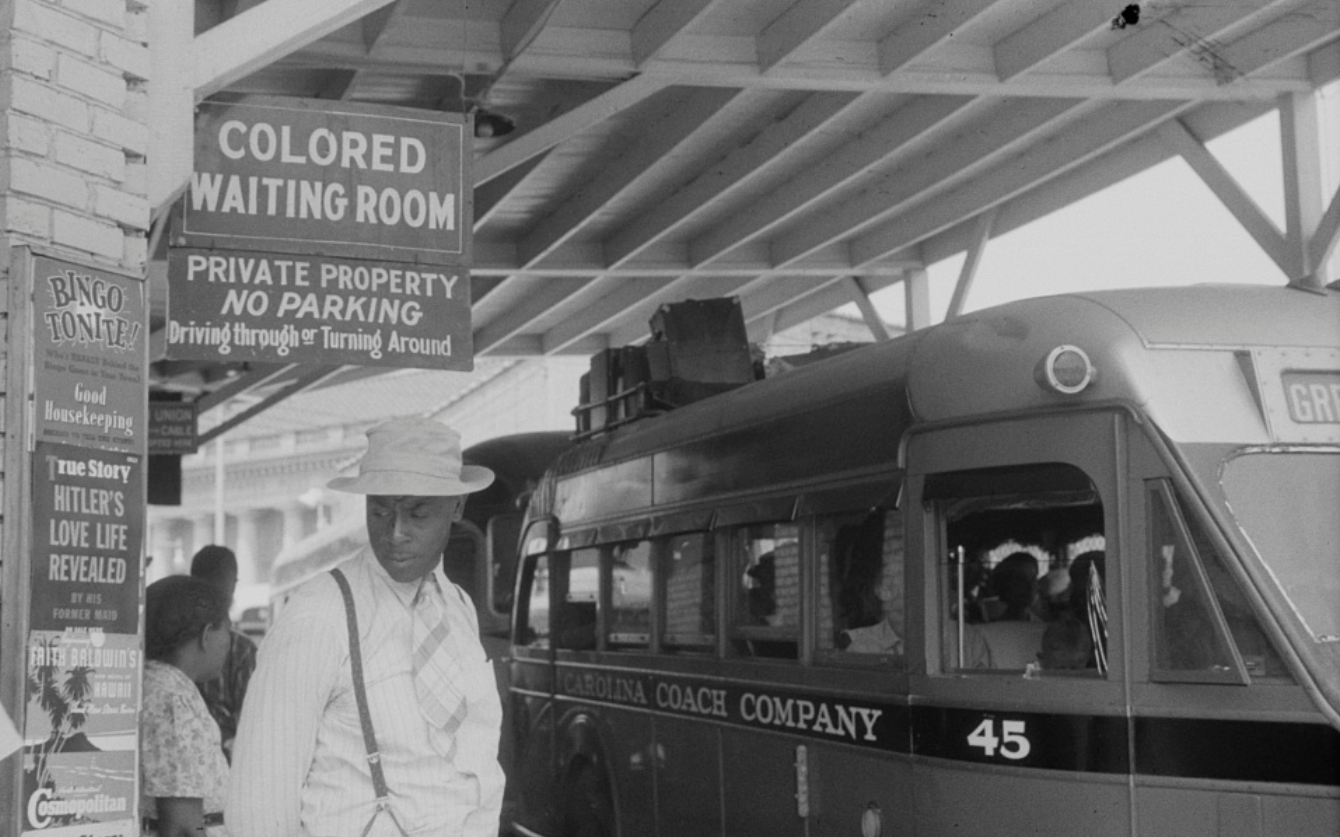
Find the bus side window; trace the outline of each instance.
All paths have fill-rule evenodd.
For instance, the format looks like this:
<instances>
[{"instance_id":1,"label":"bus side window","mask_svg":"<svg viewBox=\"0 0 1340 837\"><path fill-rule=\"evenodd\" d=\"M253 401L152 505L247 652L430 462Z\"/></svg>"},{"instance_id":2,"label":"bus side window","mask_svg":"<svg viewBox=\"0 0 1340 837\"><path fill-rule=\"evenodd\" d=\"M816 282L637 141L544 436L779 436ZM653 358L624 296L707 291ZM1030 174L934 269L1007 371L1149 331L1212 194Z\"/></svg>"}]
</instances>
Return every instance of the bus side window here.
<instances>
[{"instance_id":1,"label":"bus side window","mask_svg":"<svg viewBox=\"0 0 1340 837\"><path fill-rule=\"evenodd\" d=\"M742 655L797 659L801 594L799 526L789 523L743 526L731 534L738 576L738 594L735 610L737 649Z\"/></svg>"},{"instance_id":2,"label":"bus side window","mask_svg":"<svg viewBox=\"0 0 1340 837\"><path fill-rule=\"evenodd\" d=\"M672 536L665 542L662 563L665 590L664 647L667 652L713 652L716 638L715 567L712 536L709 532Z\"/></svg>"},{"instance_id":3,"label":"bus side window","mask_svg":"<svg viewBox=\"0 0 1340 837\"><path fill-rule=\"evenodd\" d=\"M1249 676L1287 676L1287 671L1256 622L1248 604L1220 561L1217 551L1195 519L1185 514L1185 507L1166 480L1150 482L1149 503L1153 605L1151 609L1154 651L1152 679L1164 681L1210 681L1239 682L1233 650L1234 640Z\"/></svg>"},{"instance_id":4,"label":"bus side window","mask_svg":"<svg viewBox=\"0 0 1340 837\"><path fill-rule=\"evenodd\" d=\"M610 576L610 622L607 640L610 648L646 648L650 645L652 581L652 544L647 540L631 543L617 544L608 551L611 558Z\"/></svg>"},{"instance_id":5,"label":"bus side window","mask_svg":"<svg viewBox=\"0 0 1340 837\"><path fill-rule=\"evenodd\" d=\"M1062 462L936 474L928 475L922 498L935 504L946 538L938 574L945 595L941 621L942 670L994 670L1034 672L1089 670L1105 675L1108 632L1106 562L1103 550L1104 511L1097 489L1084 471Z\"/></svg>"},{"instance_id":6,"label":"bus side window","mask_svg":"<svg viewBox=\"0 0 1340 837\"><path fill-rule=\"evenodd\" d=\"M535 648L548 648L550 644L550 583L549 560L548 556L539 556L532 559L527 572L523 578L521 600L524 604L524 608L518 615L516 643L520 645Z\"/></svg>"},{"instance_id":7,"label":"bus side window","mask_svg":"<svg viewBox=\"0 0 1340 837\"><path fill-rule=\"evenodd\" d=\"M819 626L818 647L822 650L836 650L855 655L903 655L905 601L902 521L898 512L877 509L868 513L836 515L817 519L819 559Z\"/></svg>"},{"instance_id":8,"label":"bus side window","mask_svg":"<svg viewBox=\"0 0 1340 837\"><path fill-rule=\"evenodd\" d=\"M483 540L475 527L465 521L460 521L454 527L444 555L444 570L450 580L465 590L477 605L481 602L481 591L478 586L478 558L483 546Z\"/></svg>"},{"instance_id":9,"label":"bus side window","mask_svg":"<svg viewBox=\"0 0 1340 837\"><path fill-rule=\"evenodd\" d=\"M489 573L489 608L496 614L505 615L511 612L517 557L517 548L523 516L518 513L496 515L488 520L486 531L486 545Z\"/></svg>"},{"instance_id":10,"label":"bus side window","mask_svg":"<svg viewBox=\"0 0 1340 837\"><path fill-rule=\"evenodd\" d=\"M1241 589L1224 565L1219 551L1209 539L1199 521L1183 512L1192 540L1205 568L1211 589L1216 597L1232 638L1250 677L1292 678L1291 674L1264 632ZM1185 511L1185 505L1179 499L1178 504Z\"/></svg>"},{"instance_id":11,"label":"bus side window","mask_svg":"<svg viewBox=\"0 0 1340 837\"><path fill-rule=\"evenodd\" d=\"M559 605L559 610L553 621L554 640L556 649L589 650L596 648L596 639L599 590L599 571L600 549L577 549L568 554L566 562L556 562L554 568L555 598Z\"/></svg>"}]
</instances>

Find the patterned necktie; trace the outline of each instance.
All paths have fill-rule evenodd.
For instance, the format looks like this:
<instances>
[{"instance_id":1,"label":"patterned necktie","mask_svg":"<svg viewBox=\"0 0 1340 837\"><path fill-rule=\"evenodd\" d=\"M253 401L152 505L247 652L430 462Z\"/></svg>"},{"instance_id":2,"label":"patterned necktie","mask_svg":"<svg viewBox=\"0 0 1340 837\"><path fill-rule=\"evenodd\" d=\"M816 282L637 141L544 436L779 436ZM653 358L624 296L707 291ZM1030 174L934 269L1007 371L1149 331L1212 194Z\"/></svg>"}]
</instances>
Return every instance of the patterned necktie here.
<instances>
[{"instance_id":1,"label":"patterned necktie","mask_svg":"<svg viewBox=\"0 0 1340 837\"><path fill-rule=\"evenodd\" d=\"M429 723L448 732L454 732L464 719L466 704L461 685L463 674L454 652L455 639L449 629L436 576L430 575L421 586L412 606L413 614L413 634L412 661L416 691L421 712Z\"/></svg>"}]
</instances>

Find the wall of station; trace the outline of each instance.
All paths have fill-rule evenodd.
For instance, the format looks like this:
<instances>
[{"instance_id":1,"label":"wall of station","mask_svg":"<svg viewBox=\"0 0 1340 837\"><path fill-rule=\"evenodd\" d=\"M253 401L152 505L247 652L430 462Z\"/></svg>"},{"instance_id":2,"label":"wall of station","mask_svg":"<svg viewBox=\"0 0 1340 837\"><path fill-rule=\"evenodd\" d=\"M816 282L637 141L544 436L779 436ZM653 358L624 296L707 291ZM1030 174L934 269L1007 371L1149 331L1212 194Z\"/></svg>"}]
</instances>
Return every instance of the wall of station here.
<instances>
[{"instance_id":1,"label":"wall of station","mask_svg":"<svg viewBox=\"0 0 1340 837\"><path fill-rule=\"evenodd\" d=\"M0 7L5 36L0 45L0 355L3 406L0 547L0 699L27 745L0 770L0 835L15 835L79 822L101 837L138 834L136 784L139 659L140 544L144 531L142 465L148 429L128 424L147 398L148 293L144 290L148 228L148 4L135 0L12 0ZM66 708L27 701L29 683L69 699ZM116 435L90 426L89 416L120 420ZM89 684L94 696L77 703L73 678ZM99 497L115 501L96 507L74 499ZM67 395L83 405L53 410ZM112 326L123 329L115 344L104 339ZM122 478L117 486L102 477L111 469Z\"/></svg>"}]
</instances>

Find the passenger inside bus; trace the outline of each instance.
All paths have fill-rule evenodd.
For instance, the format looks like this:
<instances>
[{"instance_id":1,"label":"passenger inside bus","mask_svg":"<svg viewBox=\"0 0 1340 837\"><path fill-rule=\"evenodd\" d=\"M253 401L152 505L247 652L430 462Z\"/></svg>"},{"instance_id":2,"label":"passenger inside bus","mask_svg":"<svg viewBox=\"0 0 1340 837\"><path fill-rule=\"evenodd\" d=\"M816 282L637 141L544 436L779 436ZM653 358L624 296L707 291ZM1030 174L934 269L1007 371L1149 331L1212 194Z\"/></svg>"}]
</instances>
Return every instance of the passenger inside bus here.
<instances>
[{"instance_id":1,"label":"passenger inside bus","mask_svg":"<svg viewBox=\"0 0 1340 837\"><path fill-rule=\"evenodd\" d=\"M960 602L955 595L955 600L950 602L949 615L952 620L956 620L960 609L963 613L963 621L968 624L982 623L988 620L993 598L987 584L990 573L988 561L988 550L979 546L967 551L964 561L950 561L951 586L957 583L957 574L962 571L963 579L963 594Z\"/></svg>"},{"instance_id":2,"label":"passenger inside bus","mask_svg":"<svg viewBox=\"0 0 1340 837\"><path fill-rule=\"evenodd\" d=\"M776 592L776 558L774 552L770 551L753 560L746 569L742 585L745 592L749 619L752 624L761 625L771 625L777 611Z\"/></svg>"},{"instance_id":3,"label":"passenger inside bus","mask_svg":"<svg viewBox=\"0 0 1340 837\"><path fill-rule=\"evenodd\" d=\"M742 568L735 614L735 650L743 656L797 659L800 619L800 548L799 525L790 522L750 525L737 530L732 538Z\"/></svg>"},{"instance_id":4,"label":"passenger inside bus","mask_svg":"<svg viewBox=\"0 0 1340 837\"><path fill-rule=\"evenodd\" d=\"M1067 597L1065 603L1054 605L1054 612L1042 636L1042 648L1038 656L1041 667L1046 670L1075 670L1099 667L1094 638L1096 630L1100 635L1105 649L1106 633L1106 618L1099 620L1096 601L1102 597L1101 587L1094 588L1094 578L1100 586L1104 575L1105 558L1101 551L1089 551L1077 557L1065 572Z\"/></svg>"},{"instance_id":5,"label":"passenger inside bus","mask_svg":"<svg viewBox=\"0 0 1340 837\"><path fill-rule=\"evenodd\" d=\"M1238 667L1232 651L1235 646L1248 677L1288 677L1287 669L1261 628L1242 590L1223 564L1217 548L1196 521L1183 510L1181 499L1163 486L1156 486L1151 496L1152 557L1158 572L1157 598L1154 609L1155 665L1161 679L1185 679L1185 672L1213 673L1212 679L1229 678L1230 683Z\"/></svg>"},{"instance_id":6,"label":"passenger inside bus","mask_svg":"<svg viewBox=\"0 0 1340 837\"><path fill-rule=\"evenodd\" d=\"M1088 625L1067 612L1047 624L1042 639L1042 646L1038 656L1040 667L1045 670L1078 670L1087 668L1093 658L1093 645Z\"/></svg>"},{"instance_id":7,"label":"passenger inside bus","mask_svg":"<svg viewBox=\"0 0 1340 837\"><path fill-rule=\"evenodd\" d=\"M831 597L835 600L838 629L833 645L838 649L856 654L902 654L904 650L901 634L901 556L886 556L886 516L883 510L876 510L862 519L839 526L832 545L833 559L829 564Z\"/></svg>"},{"instance_id":8,"label":"passenger inside bus","mask_svg":"<svg viewBox=\"0 0 1340 837\"><path fill-rule=\"evenodd\" d=\"M1091 480L1079 469L1059 463L940 473L927 479L923 496L938 501L946 538L939 574L945 595L942 614L941 661L945 670L1021 671L1031 677L1041 670L1104 668L1106 624L1101 559L1090 577L1095 555L1067 564L1067 556L1103 548L1104 510Z\"/></svg>"},{"instance_id":9,"label":"passenger inside bus","mask_svg":"<svg viewBox=\"0 0 1340 837\"><path fill-rule=\"evenodd\" d=\"M1105 605L1105 554L1099 551L1091 551L1080 555L1072 563L1069 569L1070 581L1070 603L1068 616L1089 626L1091 653L1085 663L1085 668L1097 668L1101 673L1106 671L1107 620Z\"/></svg>"},{"instance_id":10,"label":"passenger inside bus","mask_svg":"<svg viewBox=\"0 0 1340 837\"><path fill-rule=\"evenodd\" d=\"M596 648L597 604L598 596L600 551L596 549L580 549L570 552L568 560L568 571L565 579L561 571L553 579L558 607L558 612L554 615L553 626L555 647L572 650L591 650Z\"/></svg>"},{"instance_id":11,"label":"passenger inside bus","mask_svg":"<svg viewBox=\"0 0 1340 837\"><path fill-rule=\"evenodd\" d=\"M992 568L988 583L997 603L993 619L987 623L969 626L966 631L979 633L982 641L979 647L986 653L986 660L970 661L969 667L982 667L1002 669L1024 669L1030 663L1037 661L1046 624L1035 618L1032 610L1037 595L1038 561L1030 552L1017 551L1003 559Z\"/></svg>"}]
</instances>

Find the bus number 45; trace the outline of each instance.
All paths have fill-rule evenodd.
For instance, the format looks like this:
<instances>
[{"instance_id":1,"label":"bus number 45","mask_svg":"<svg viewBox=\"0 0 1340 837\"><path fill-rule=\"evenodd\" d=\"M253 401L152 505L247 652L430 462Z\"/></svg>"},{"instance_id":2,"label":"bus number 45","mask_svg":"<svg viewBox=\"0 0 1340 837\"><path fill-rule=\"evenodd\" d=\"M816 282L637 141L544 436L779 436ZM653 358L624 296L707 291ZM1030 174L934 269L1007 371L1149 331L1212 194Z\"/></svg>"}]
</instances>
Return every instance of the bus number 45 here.
<instances>
[{"instance_id":1,"label":"bus number 45","mask_svg":"<svg viewBox=\"0 0 1340 837\"><path fill-rule=\"evenodd\" d=\"M1001 735L997 737L995 720L987 717L967 737L968 746L982 749L985 757L994 757L998 748L1000 755L1008 759L1017 760L1027 757L1031 748L1030 742L1026 736L1025 721L1001 721Z\"/></svg>"}]
</instances>

